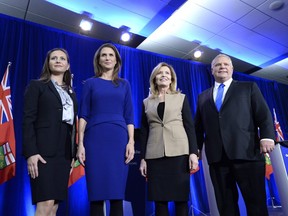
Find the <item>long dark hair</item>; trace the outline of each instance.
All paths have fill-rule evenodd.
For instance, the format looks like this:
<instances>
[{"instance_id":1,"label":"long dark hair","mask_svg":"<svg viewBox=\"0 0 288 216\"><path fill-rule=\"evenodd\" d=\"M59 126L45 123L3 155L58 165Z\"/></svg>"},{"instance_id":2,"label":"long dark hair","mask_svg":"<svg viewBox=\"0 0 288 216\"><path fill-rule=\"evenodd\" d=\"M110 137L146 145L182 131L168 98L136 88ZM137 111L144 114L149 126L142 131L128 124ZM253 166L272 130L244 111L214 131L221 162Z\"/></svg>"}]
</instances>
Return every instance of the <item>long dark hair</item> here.
<instances>
[{"instance_id":1,"label":"long dark hair","mask_svg":"<svg viewBox=\"0 0 288 216\"><path fill-rule=\"evenodd\" d=\"M93 61L94 68L94 72L96 77L101 77L103 74L103 69L101 65L99 64L100 54L103 48L107 47L112 49L114 51L117 63L116 64L113 71L112 78L112 82L116 84L117 84L120 79L119 77L119 73L122 65L122 62L121 57L118 50L113 44L109 43L105 43L99 47L95 53Z\"/></svg>"},{"instance_id":2,"label":"long dark hair","mask_svg":"<svg viewBox=\"0 0 288 216\"><path fill-rule=\"evenodd\" d=\"M50 57L52 52L60 50L58 51L60 51L64 52L67 58L67 61L70 65L70 61L68 53L65 49L61 48L53 48L47 52L43 67L41 72L39 80L46 81L48 81L47 82L51 80L51 71L49 67L49 63ZM63 81L65 84L69 89L72 88L71 83L72 78L72 74L69 66L69 69L65 72L63 77Z\"/></svg>"}]
</instances>

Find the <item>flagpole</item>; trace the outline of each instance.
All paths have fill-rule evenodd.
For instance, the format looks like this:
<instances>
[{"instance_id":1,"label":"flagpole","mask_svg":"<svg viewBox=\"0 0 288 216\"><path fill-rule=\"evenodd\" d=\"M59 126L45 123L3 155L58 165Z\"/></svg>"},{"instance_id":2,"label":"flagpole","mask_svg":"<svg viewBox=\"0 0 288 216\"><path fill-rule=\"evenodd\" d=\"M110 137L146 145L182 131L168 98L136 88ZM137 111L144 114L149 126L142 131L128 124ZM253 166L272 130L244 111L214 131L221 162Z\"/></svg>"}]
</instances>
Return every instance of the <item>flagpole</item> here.
<instances>
[{"instance_id":1,"label":"flagpole","mask_svg":"<svg viewBox=\"0 0 288 216\"><path fill-rule=\"evenodd\" d=\"M276 134L275 148L270 154L270 156L273 168L274 175L280 198L282 208L284 215L288 215L288 204L287 206L288 200L288 187L287 168L284 163L283 154L281 148L279 144L281 144L285 146L285 142L284 138L279 122L278 122L275 109L273 107L274 123Z\"/></svg>"},{"instance_id":2,"label":"flagpole","mask_svg":"<svg viewBox=\"0 0 288 216\"><path fill-rule=\"evenodd\" d=\"M282 208L284 215L288 215L288 207L287 202L288 204L288 186L287 188L288 183L286 167L285 168L283 157L281 150L280 145L276 145L274 150L270 153L271 160L273 168L275 180L277 185L281 203Z\"/></svg>"},{"instance_id":3,"label":"flagpole","mask_svg":"<svg viewBox=\"0 0 288 216\"><path fill-rule=\"evenodd\" d=\"M278 201L279 204L279 200L276 200L274 191L272 186L271 179L267 179L266 178L268 187L270 196L268 199L268 200L270 199L272 207L275 208L280 208L283 206L279 205L277 205L276 206L275 201Z\"/></svg>"},{"instance_id":4,"label":"flagpole","mask_svg":"<svg viewBox=\"0 0 288 216\"><path fill-rule=\"evenodd\" d=\"M7 67L7 69L10 69L10 67L12 64L13 63L9 61ZM9 72L10 72L10 71L9 70Z\"/></svg>"}]
</instances>

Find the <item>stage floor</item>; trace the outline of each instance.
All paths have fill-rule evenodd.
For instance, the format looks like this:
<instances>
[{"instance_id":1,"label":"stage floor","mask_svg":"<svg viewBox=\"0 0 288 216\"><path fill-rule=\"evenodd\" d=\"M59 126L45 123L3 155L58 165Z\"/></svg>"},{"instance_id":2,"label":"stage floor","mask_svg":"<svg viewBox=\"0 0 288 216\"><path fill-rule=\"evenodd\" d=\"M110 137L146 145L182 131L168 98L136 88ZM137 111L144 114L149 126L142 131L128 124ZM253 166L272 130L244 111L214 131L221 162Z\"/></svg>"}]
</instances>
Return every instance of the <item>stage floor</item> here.
<instances>
[{"instance_id":1,"label":"stage floor","mask_svg":"<svg viewBox=\"0 0 288 216\"><path fill-rule=\"evenodd\" d=\"M269 215L270 216L285 216L283 212L282 213L282 208L280 207L275 208L271 207L268 207ZM190 216L210 216L210 214L206 214L202 212L197 211L199 210L194 209L194 215L191 211L189 215ZM242 215L240 216L244 216L246 215Z\"/></svg>"}]
</instances>

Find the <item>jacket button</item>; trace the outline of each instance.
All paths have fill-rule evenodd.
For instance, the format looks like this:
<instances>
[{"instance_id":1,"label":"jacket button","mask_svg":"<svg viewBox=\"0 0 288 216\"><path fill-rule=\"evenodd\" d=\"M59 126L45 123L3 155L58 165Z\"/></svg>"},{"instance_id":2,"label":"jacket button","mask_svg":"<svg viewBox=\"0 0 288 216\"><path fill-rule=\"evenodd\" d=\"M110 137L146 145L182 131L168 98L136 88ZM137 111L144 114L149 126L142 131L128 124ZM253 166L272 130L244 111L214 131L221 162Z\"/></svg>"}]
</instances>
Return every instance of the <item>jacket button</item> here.
<instances>
[{"instance_id":1,"label":"jacket button","mask_svg":"<svg viewBox=\"0 0 288 216\"><path fill-rule=\"evenodd\" d=\"M164 125L165 124L161 123L161 126L164 127Z\"/></svg>"}]
</instances>

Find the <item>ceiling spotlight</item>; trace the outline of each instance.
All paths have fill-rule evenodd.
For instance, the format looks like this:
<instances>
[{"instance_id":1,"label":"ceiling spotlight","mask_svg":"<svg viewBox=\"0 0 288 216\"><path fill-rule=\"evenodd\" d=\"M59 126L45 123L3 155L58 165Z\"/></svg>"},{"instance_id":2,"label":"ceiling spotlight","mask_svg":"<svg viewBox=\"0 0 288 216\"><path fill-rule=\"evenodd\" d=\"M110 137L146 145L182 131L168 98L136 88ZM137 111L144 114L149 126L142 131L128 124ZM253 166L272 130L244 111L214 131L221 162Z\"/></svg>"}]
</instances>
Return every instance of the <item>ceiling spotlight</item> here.
<instances>
[{"instance_id":1,"label":"ceiling spotlight","mask_svg":"<svg viewBox=\"0 0 288 216\"><path fill-rule=\"evenodd\" d=\"M93 23L90 21L86 19L82 19L79 26L80 26L81 29L85 31L90 31L92 29Z\"/></svg>"},{"instance_id":2,"label":"ceiling spotlight","mask_svg":"<svg viewBox=\"0 0 288 216\"><path fill-rule=\"evenodd\" d=\"M197 59L201 57L202 53L200 50L196 50L193 55L195 55L193 56Z\"/></svg>"},{"instance_id":3,"label":"ceiling spotlight","mask_svg":"<svg viewBox=\"0 0 288 216\"><path fill-rule=\"evenodd\" d=\"M123 26L119 27L121 34L120 36L120 40L123 42L127 42L131 40L132 34L130 31L130 28L128 26L122 25Z\"/></svg>"},{"instance_id":4,"label":"ceiling spotlight","mask_svg":"<svg viewBox=\"0 0 288 216\"><path fill-rule=\"evenodd\" d=\"M121 36L121 40L124 42L126 42L130 40L131 38L131 33L129 32L123 32Z\"/></svg>"}]
</instances>

